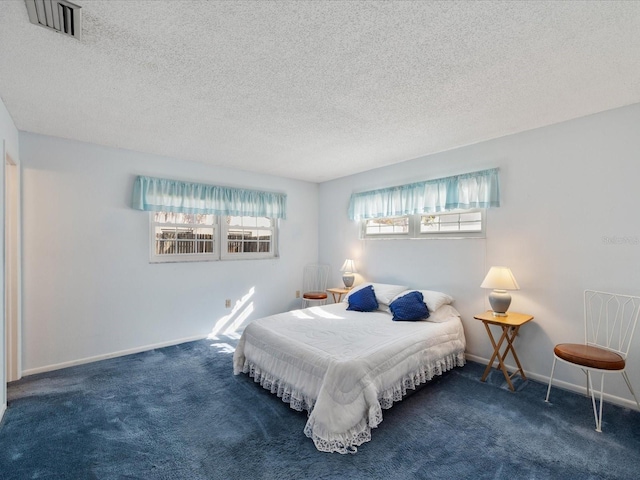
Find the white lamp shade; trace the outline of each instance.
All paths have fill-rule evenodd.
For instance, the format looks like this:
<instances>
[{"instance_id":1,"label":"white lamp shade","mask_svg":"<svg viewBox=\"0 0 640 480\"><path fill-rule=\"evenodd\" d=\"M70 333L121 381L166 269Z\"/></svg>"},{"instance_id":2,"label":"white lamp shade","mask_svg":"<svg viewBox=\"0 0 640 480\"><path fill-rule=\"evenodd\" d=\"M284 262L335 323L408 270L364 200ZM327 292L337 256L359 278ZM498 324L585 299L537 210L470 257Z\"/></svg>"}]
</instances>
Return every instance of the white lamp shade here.
<instances>
[{"instance_id":1,"label":"white lamp shade","mask_svg":"<svg viewBox=\"0 0 640 480\"><path fill-rule=\"evenodd\" d=\"M492 266L490 269L480 287L484 288L500 290L519 290L518 284L510 269L508 267Z\"/></svg>"},{"instance_id":2,"label":"white lamp shade","mask_svg":"<svg viewBox=\"0 0 640 480\"><path fill-rule=\"evenodd\" d=\"M341 268L340 267L340 271L346 272L355 273L357 272L354 261L351 259L346 259Z\"/></svg>"}]
</instances>

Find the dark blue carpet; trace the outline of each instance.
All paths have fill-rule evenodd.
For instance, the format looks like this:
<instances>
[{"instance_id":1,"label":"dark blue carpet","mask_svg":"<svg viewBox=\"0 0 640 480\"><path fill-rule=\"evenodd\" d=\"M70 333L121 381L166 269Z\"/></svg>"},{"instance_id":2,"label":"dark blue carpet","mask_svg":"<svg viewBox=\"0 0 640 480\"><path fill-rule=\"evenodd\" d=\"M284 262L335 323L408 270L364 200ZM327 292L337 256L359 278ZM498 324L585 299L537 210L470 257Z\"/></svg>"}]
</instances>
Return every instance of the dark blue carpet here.
<instances>
[{"instance_id":1,"label":"dark blue carpet","mask_svg":"<svg viewBox=\"0 0 640 480\"><path fill-rule=\"evenodd\" d=\"M200 341L24 378L9 386L9 407L0 428L0 476L3 480L40 478L53 479L410 479L640 479L640 413L608 404L604 413L604 434L595 433L590 399L553 388L551 405L543 403L547 386L530 381L519 384L517 393L506 391L502 375L491 375L487 383L478 382L484 367L473 362L437 378L384 413L384 422L372 432L373 440L360 447L357 455L321 454L303 433L306 417L260 387L245 375L232 376L232 349L235 339L216 341Z\"/></svg>"}]
</instances>

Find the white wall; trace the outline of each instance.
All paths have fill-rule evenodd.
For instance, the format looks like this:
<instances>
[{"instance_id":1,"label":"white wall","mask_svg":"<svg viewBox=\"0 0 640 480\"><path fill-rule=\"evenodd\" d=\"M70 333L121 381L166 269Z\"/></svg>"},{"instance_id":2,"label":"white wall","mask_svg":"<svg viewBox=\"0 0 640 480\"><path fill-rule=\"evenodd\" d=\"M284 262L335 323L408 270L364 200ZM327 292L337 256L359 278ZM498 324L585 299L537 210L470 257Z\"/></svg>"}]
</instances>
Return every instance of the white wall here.
<instances>
[{"instance_id":1,"label":"white wall","mask_svg":"<svg viewBox=\"0 0 640 480\"><path fill-rule=\"evenodd\" d=\"M23 333L24 341L23 366L26 374L101 356L207 335L219 320L232 311L224 307L225 298L232 299L232 305L255 287L255 293L246 304L254 309L248 320L289 309L299 304L294 292L301 288L303 264L318 260L318 188L316 184L239 171L44 136L20 132L20 148L23 172ZM133 180L139 174L206 183L282 192L288 195L287 219L280 222L280 259L161 264L150 264L148 259L149 237L149 214L130 208Z\"/></svg>"},{"instance_id":2,"label":"white wall","mask_svg":"<svg viewBox=\"0 0 640 480\"><path fill-rule=\"evenodd\" d=\"M0 212L4 212L5 189L4 171L5 154L9 154L16 164L19 164L19 154L18 131L2 100L0 98L0 157L2 160L2 168L0 168ZM0 275L0 318L2 318L0 325L0 417L1 419L6 406L6 396L5 333L4 280L4 275ZM4 272L4 213L0 219L0 272Z\"/></svg>"},{"instance_id":3,"label":"white wall","mask_svg":"<svg viewBox=\"0 0 640 480\"><path fill-rule=\"evenodd\" d=\"M478 287L490 265L510 265L522 289L513 293L512 310L532 313L536 320L523 328L516 344L526 372L542 380L549 374L554 343L582 340L582 292L586 287L640 295L640 224L636 219L640 193L640 104L438 154L317 185L20 132L20 156L23 172L23 366L27 373L110 354L207 334L218 320L231 312L224 308L224 298L239 299L255 286L251 319L297 306L293 295L300 285L302 265L317 259L332 265L332 285L340 285L339 267L345 258L356 258L362 277L372 280L442 290L454 295L463 317L470 355L487 359L492 351L482 324L472 319L473 314L488 309L487 292ZM148 214L130 209L131 187L138 174L287 192L289 218L281 223L281 259L273 260L154 265L148 263ZM348 196L354 192L494 167L500 167L502 207L487 211L487 239L388 241L359 241L358 226L347 219ZM629 362L631 381L640 389L640 335L636 337ZM584 385L582 373L565 367L559 369L557 377L569 386ZM606 388L617 402L631 399L621 379L612 378ZM15 137L15 131L5 110L0 108L0 135ZM631 240L624 243L605 243L604 237ZM15 157L18 149L9 141Z\"/></svg>"},{"instance_id":4,"label":"white wall","mask_svg":"<svg viewBox=\"0 0 640 480\"><path fill-rule=\"evenodd\" d=\"M320 189L320 260L337 266L346 258L356 258L359 271L368 280L442 290L456 297L455 305L462 314L470 355L488 359L492 350L482 324L473 319L473 314L488 309L487 291L478 288L491 265L510 266L522 289L513 293L512 311L531 313L536 319L522 328L515 344L525 370L538 380L548 377L553 357L552 350L556 343L583 340L582 291L588 288L640 295L640 224L638 210L640 203L640 104L626 107L418 159L321 184ZM346 218L350 193L496 167L500 168L502 207L487 210L487 239L362 241L358 239L358 226ZM640 392L640 338L637 334L629 361L630 378ZM571 386L584 386L584 376L579 370L558 366L557 377ZM632 399L622 379L612 376L605 388L615 396ZM334 269L333 284L340 285L340 272ZM603 237L614 237L626 243L607 243Z\"/></svg>"}]
</instances>

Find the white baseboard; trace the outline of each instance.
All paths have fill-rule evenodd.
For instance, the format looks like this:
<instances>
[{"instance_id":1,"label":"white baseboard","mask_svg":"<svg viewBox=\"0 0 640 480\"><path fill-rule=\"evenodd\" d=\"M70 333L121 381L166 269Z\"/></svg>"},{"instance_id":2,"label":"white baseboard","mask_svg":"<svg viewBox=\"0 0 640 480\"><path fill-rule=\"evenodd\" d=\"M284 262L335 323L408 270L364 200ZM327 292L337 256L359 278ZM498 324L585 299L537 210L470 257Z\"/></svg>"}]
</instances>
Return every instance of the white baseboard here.
<instances>
[{"instance_id":1,"label":"white baseboard","mask_svg":"<svg viewBox=\"0 0 640 480\"><path fill-rule=\"evenodd\" d=\"M6 401L4 404L0 405L0 421L1 421L5 412L7 408L7 406Z\"/></svg>"},{"instance_id":2,"label":"white baseboard","mask_svg":"<svg viewBox=\"0 0 640 480\"><path fill-rule=\"evenodd\" d=\"M114 352L76 360L29 369L22 372L23 376L27 376L98 361L147 351L199 340L207 338L208 335L199 335L197 336L180 339ZM634 401L608 394L605 392L603 396L606 401L627 408L637 410L637 406ZM555 379L552 387L560 388L578 393L586 396L586 387ZM525 371L525 374L530 378L547 385L550 377ZM486 365L490 359L466 353L466 358L472 361ZM0 420L6 408L6 404L0 406ZM516 370L514 366L507 364L507 369L512 372ZM551 394L553 396L553 388Z\"/></svg>"},{"instance_id":3,"label":"white baseboard","mask_svg":"<svg viewBox=\"0 0 640 480\"><path fill-rule=\"evenodd\" d=\"M207 338L207 334L192 337L169 341L156 344L143 346L125 350L84 358L76 360L29 369L22 372L23 376L27 376L31 375L70 367L103 360L142 352L199 340Z\"/></svg>"},{"instance_id":4,"label":"white baseboard","mask_svg":"<svg viewBox=\"0 0 640 480\"><path fill-rule=\"evenodd\" d=\"M553 399L553 388L559 388L581 394L585 396L587 395L586 386L577 385L554 378L550 398ZM620 397L608 394L606 392L602 395L605 401L630 409L638 410L637 406L634 400L630 400ZM525 371L525 375L531 379L547 385L549 381L549 377L531 372ZM486 365L488 363L489 359L466 353L465 356L468 359L478 363ZM507 368L510 372L514 372L517 367L507 364L506 363ZM497 361L495 361L493 365L497 365Z\"/></svg>"}]
</instances>

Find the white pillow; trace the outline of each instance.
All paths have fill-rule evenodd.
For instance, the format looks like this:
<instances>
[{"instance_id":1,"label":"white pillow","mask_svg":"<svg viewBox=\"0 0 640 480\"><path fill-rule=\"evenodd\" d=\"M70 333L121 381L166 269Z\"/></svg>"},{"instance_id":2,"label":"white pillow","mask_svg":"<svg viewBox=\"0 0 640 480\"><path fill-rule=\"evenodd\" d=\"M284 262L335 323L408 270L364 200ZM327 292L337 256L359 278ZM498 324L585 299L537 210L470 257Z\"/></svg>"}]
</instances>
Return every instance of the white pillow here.
<instances>
[{"instance_id":1,"label":"white pillow","mask_svg":"<svg viewBox=\"0 0 640 480\"><path fill-rule=\"evenodd\" d=\"M453 297L441 292L426 290L418 290L423 294L424 301L428 308L430 312L434 312L444 305L449 305L454 301Z\"/></svg>"},{"instance_id":2,"label":"white pillow","mask_svg":"<svg viewBox=\"0 0 640 480\"><path fill-rule=\"evenodd\" d=\"M357 291L369 285L373 287L376 298L379 304L380 304L379 309L389 312L388 305L399 294L405 291L409 287L390 284L372 283L364 283L353 288L345 297L343 301L348 303L348 297Z\"/></svg>"},{"instance_id":3,"label":"white pillow","mask_svg":"<svg viewBox=\"0 0 640 480\"><path fill-rule=\"evenodd\" d=\"M448 321L452 319L452 317L460 317L460 313L451 305L444 305L435 311L436 312L430 313L429 317L424 320L429 322L440 323Z\"/></svg>"},{"instance_id":4,"label":"white pillow","mask_svg":"<svg viewBox=\"0 0 640 480\"><path fill-rule=\"evenodd\" d=\"M377 299L379 303L390 304L395 297L400 293L407 290L408 286L403 286L388 284L372 283L375 293Z\"/></svg>"}]
</instances>

